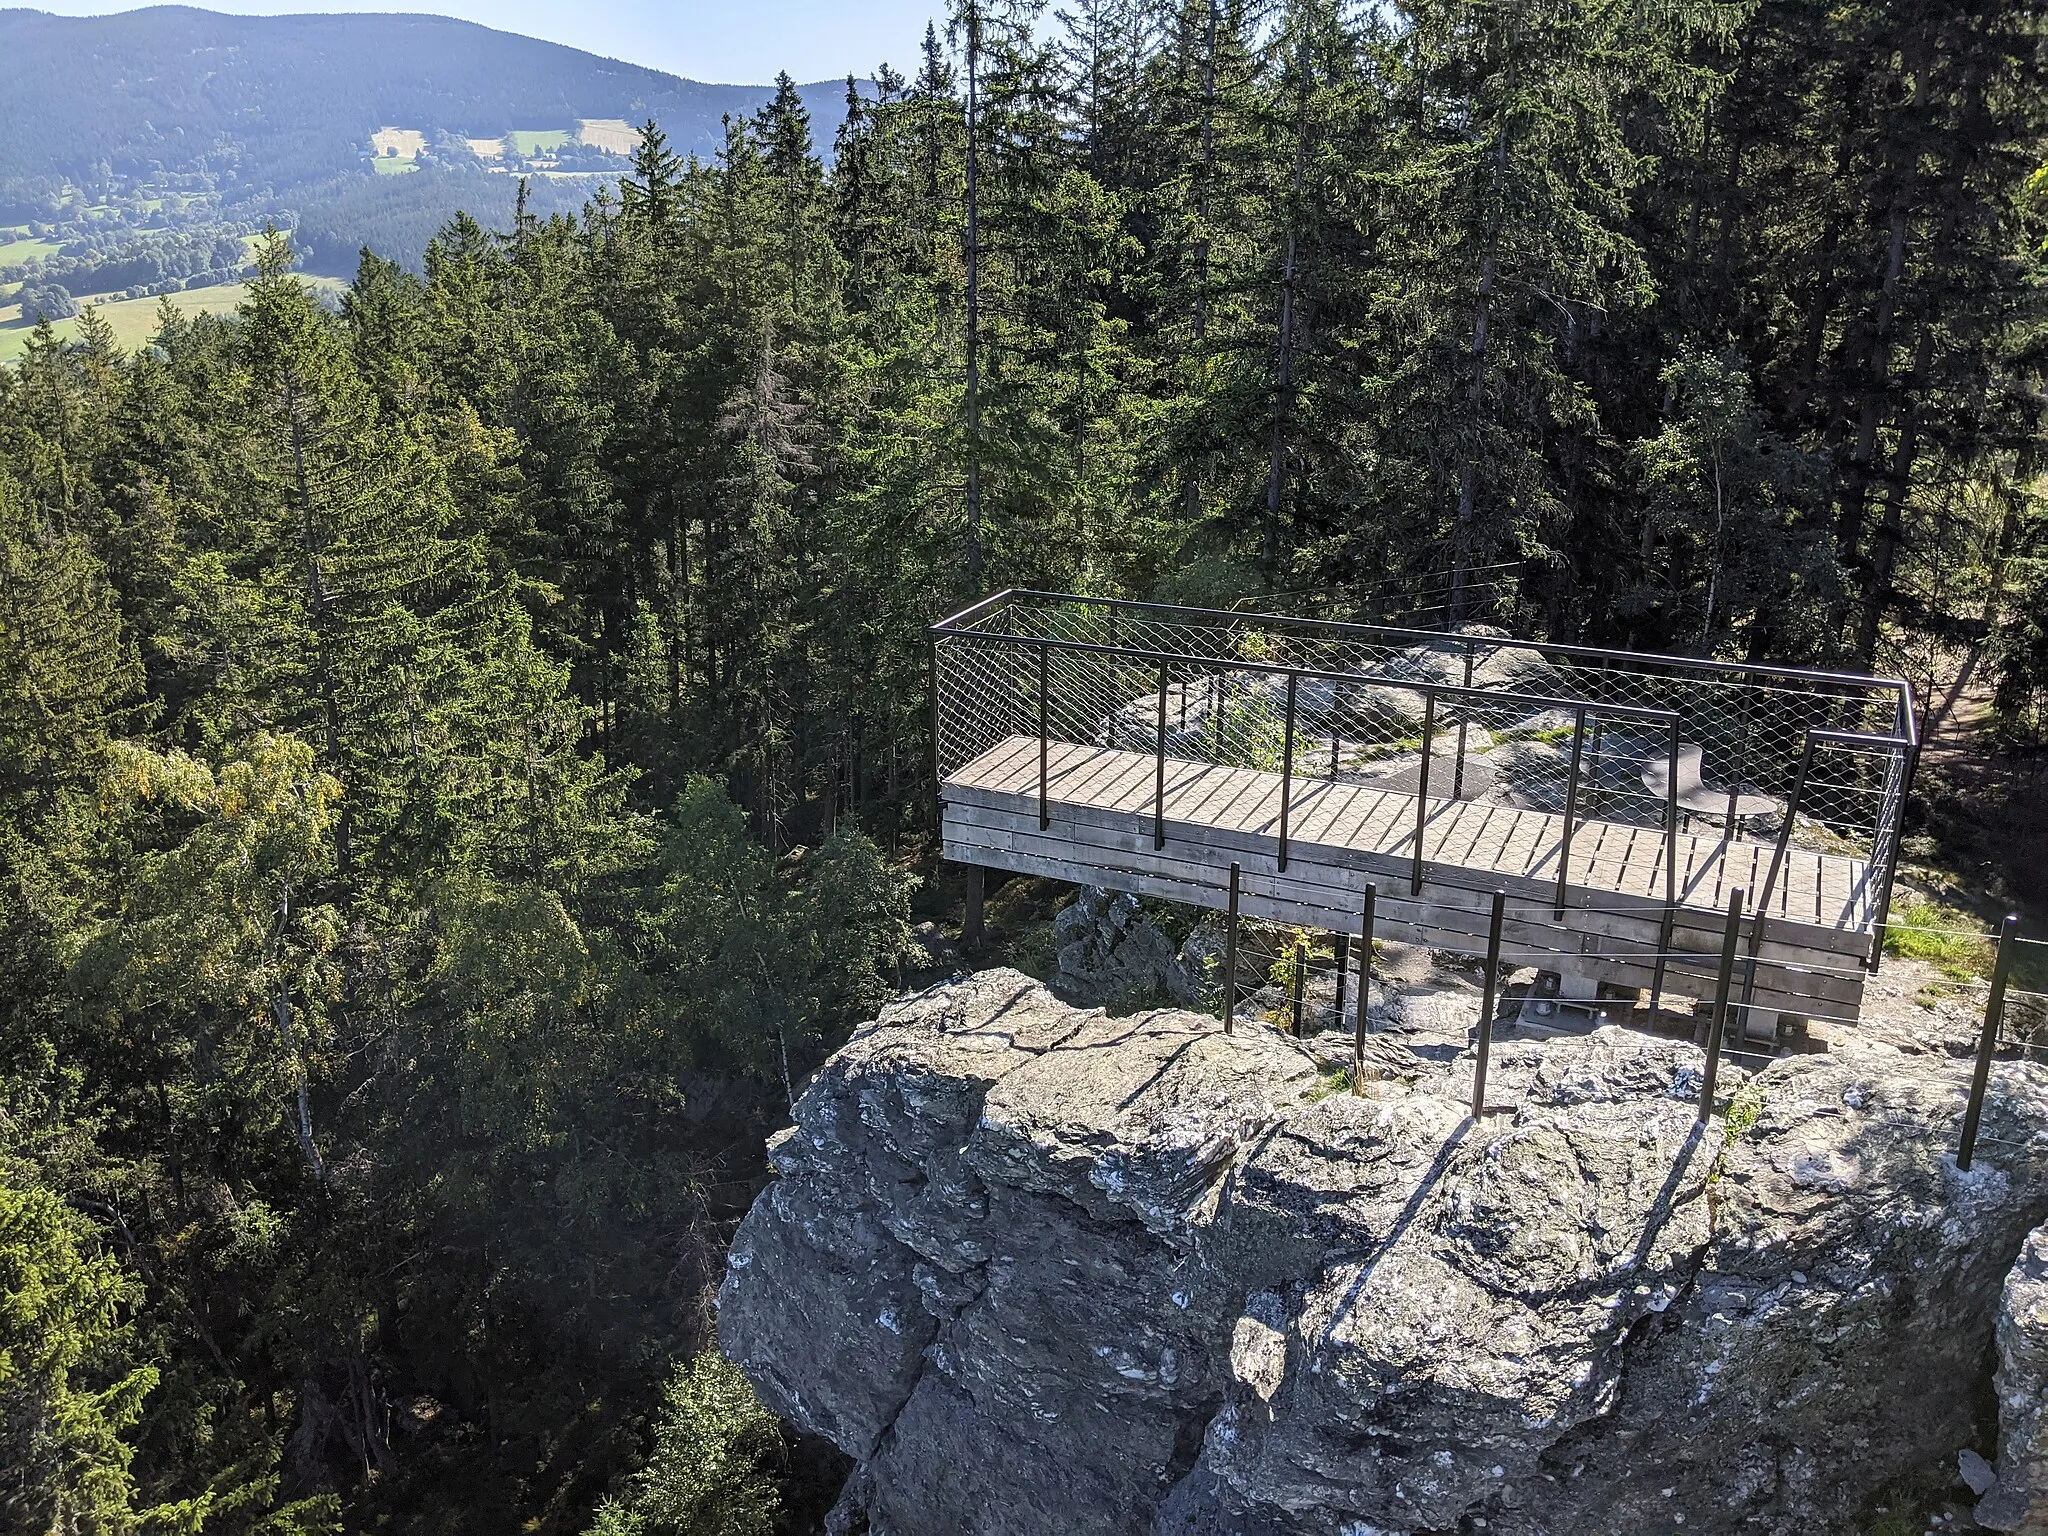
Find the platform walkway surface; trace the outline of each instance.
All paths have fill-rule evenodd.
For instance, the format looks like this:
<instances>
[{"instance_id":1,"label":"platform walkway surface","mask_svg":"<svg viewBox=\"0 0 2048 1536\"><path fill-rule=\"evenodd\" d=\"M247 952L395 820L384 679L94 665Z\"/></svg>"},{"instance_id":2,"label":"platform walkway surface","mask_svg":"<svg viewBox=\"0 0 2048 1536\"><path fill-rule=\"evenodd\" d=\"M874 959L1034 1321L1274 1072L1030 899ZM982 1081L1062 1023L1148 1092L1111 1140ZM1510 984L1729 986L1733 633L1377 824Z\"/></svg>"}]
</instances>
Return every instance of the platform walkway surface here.
<instances>
[{"instance_id":1,"label":"platform walkway surface","mask_svg":"<svg viewBox=\"0 0 2048 1536\"><path fill-rule=\"evenodd\" d=\"M1233 860L1245 868L1247 911L1344 931L1368 879L1379 883L1382 915L1425 939L1463 949L1483 930L1484 891L1502 887L1519 906L1508 922L1510 946L1603 962L1602 974L1630 985L1647 981L1665 896L1664 829L1575 817L1563 918L1530 908L1549 906L1555 892L1564 818L1542 810L1431 795L1423 832L1424 892L1411 893L1417 803L1414 793L1357 780L1295 777L1289 790L1288 869L1277 870L1281 783L1279 772L1166 758L1166 847L1155 850L1152 836L1158 759L1151 753L1062 741L1047 743L1048 828L1039 827L1039 738L1013 734L964 765L944 781L947 857L1065 879L1119 885L1212 906ZM1862 858L1792 847L1773 886L1763 938L1759 1002L1822 1016L1858 1004L1873 907L1867 865ZM1697 995L1709 984L1729 892L1742 886L1753 908L1773 856L1772 843L1727 839L1716 831L1679 833L1678 927L1669 944L1690 954L1665 970L1674 990Z\"/></svg>"}]
</instances>

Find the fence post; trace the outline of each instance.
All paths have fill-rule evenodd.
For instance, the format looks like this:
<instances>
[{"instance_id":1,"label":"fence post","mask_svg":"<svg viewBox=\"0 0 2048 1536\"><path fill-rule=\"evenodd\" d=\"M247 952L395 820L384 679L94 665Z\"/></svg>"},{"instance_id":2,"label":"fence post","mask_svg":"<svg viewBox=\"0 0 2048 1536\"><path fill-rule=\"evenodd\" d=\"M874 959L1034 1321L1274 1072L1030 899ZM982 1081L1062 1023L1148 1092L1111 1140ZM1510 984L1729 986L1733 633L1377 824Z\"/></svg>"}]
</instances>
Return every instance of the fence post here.
<instances>
[{"instance_id":1,"label":"fence post","mask_svg":"<svg viewBox=\"0 0 2048 1536\"><path fill-rule=\"evenodd\" d=\"M1476 1125L1483 1116L1494 1014L1496 1005L1499 958L1506 892L1498 889L1493 893L1483 991L1483 1004L1478 1027L1477 1056L1472 1104L1472 1119Z\"/></svg>"},{"instance_id":2,"label":"fence post","mask_svg":"<svg viewBox=\"0 0 2048 1536\"><path fill-rule=\"evenodd\" d=\"M1417 793L1416 810L1415 846L1411 874L1411 895L1420 895L1423 882L1423 851L1427 816L1428 794L1436 696L1433 689L1424 688L1425 714L1421 744L1422 750Z\"/></svg>"},{"instance_id":3,"label":"fence post","mask_svg":"<svg viewBox=\"0 0 2048 1536\"><path fill-rule=\"evenodd\" d=\"M1740 886L1731 892L1727 914L1712 1017L1709 1028L1704 1069L1697 1118L1704 1125L1711 1117L1718 1062L1729 1004L1729 993L1738 945L1745 891Z\"/></svg>"},{"instance_id":4,"label":"fence post","mask_svg":"<svg viewBox=\"0 0 2048 1536\"><path fill-rule=\"evenodd\" d=\"M1233 861L1229 870L1228 904L1222 1022L1225 1034L1232 1033L1236 999L1237 941L1238 936L1241 865Z\"/></svg>"},{"instance_id":5,"label":"fence post","mask_svg":"<svg viewBox=\"0 0 2048 1536\"><path fill-rule=\"evenodd\" d=\"M1291 989L1291 1032L1298 1040L1302 1035L1306 972L1308 963L1308 952L1305 940L1297 936L1294 949L1294 960Z\"/></svg>"},{"instance_id":6,"label":"fence post","mask_svg":"<svg viewBox=\"0 0 2048 1536\"><path fill-rule=\"evenodd\" d=\"M1349 935L1340 934L1335 937L1335 991L1333 1007L1333 1027L1340 1027L1347 999L1349 948Z\"/></svg>"},{"instance_id":7,"label":"fence post","mask_svg":"<svg viewBox=\"0 0 2048 1536\"><path fill-rule=\"evenodd\" d=\"M1039 755L1039 823L1041 831L1050 827L1048 781L1049 727L1048 721L1049 647L1041 642L1037 648Z\"/></svg>"},{"instance_id":8,"label":"fence post","mask_svg":"<svg viewBox=\"0 0 2048 1536\"><path fill-rule=\"evenodd\" d=\"M1360 977L1356 1009L1354 1037L1353 1090L1355 1095L1362 1095L1364 1041L1369 1022L1370 976L1375 919L1376 884L1369 882L1365 888L1361 928Z\"/></svg>"},{"instance_id":9,"label":"fence post","mask_svg":"<svg viewBox=\"0 0 2048 1536\"><path fill-rule=\"evenodd\" d=\"M1291 670L1287 675L1287 682L1283 745L1282 779L1279 816L1279 837L1277 867L1283 872L1287 869L1290 809L1291 771L1296 725L1297 690L1298 676Z\"/></svg>"},{"instance_id":10,"label":"fence post","mask_svg":"<svg viewBox=\"0 0 2048 1536\"><path fill-rule=\"evenodd\" d=\"M1554 906L1554 917L1561 922L1565 914L1569 861L1581 770L1586 709L1581 705L1575 712L1575 724L1564 808Z\"/></svg>"},{"instance_id":11,"label":"fence post","mask_svg":"<svg viewBox=\"0 0 2048 1536\"><path fill-rule=\"evenodd\" d=\"M1957 1170L1965 1172L1971 1169L1990 1069L2002 1020L2011 960L2016 949L2017 915L2009 914L2001 923L1997 953L1965 1114L1957 1158Z\"/></svg>"},{"instance_id":12,"label":"fence post","mask_svg":"<svg viewBox=\"0 0 2048 1536\"><path fill-rule=\"evenodd\" d=\"M1165 769L1166 759L1166 696L1170 678L1168 661L1162 656L1159 671L1156 718L1155 805L1153 837L1154 849L1164 849L1166 842L1164 812Z\"/></svg>"}]
</instances>

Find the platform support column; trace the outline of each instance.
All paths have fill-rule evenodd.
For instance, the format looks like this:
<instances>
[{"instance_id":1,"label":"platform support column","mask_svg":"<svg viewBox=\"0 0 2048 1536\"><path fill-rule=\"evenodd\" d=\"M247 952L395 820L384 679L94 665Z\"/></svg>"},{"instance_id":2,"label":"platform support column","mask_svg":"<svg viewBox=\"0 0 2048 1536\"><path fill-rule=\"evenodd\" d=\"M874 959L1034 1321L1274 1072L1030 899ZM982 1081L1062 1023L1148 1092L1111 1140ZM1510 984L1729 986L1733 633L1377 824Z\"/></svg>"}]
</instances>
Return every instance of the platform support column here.
<instances>
[{"instance_id":1,"label":"platform support column","mask_svg":"<svg viewBox=\"0 0 2048 1536\"><path fill-rule=\"evenodd\" d=\"M1305 939L1297 937L1294 948L1291 984L1291 1032L1298 1039L1302 1037L1306 974L1309 961L1309 950Z\"/></svg>"},{"instance_id":2,"label":"platform support column","mask_svg":"<svg viewBox=\"0 0 2048 1536\"><path fill-rule=\"evenodd\" d=\"M962 945L974 949L985 943L986 937L984 914L986 871L982 865L967 865L967 884L961 934Z\"/></svg>"}]
</instances>

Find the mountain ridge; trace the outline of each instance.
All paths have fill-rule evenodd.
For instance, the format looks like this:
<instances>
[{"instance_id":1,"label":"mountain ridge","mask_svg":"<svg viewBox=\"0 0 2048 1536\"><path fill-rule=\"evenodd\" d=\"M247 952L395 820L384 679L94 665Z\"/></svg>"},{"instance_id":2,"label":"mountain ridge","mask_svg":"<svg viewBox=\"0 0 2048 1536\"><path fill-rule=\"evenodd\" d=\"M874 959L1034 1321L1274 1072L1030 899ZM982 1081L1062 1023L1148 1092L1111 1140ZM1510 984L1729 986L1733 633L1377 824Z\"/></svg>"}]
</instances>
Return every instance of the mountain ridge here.
<instances>
[{"instance_id":1,"label":"mountain ridge","mask_svg":"<svg viewBox=\"0 0 2048 1536\"><path fill-rule=\"evenodd\" d=\"M512 128L569 126L577 119L656 120L679 151L709 153L719 142L721 117L755 110L773 87L689 81L652 68L448 17L415 12L241 16L182 6L157 6L105 16L69 18L27 8L0 9L0 188L39 181L203 170L281 191L345 171L358 163L370 132L394 124L438 134L489 138ZM814 104L844 82L817 82L803 88Z\"/></svg>"}]
</instances>

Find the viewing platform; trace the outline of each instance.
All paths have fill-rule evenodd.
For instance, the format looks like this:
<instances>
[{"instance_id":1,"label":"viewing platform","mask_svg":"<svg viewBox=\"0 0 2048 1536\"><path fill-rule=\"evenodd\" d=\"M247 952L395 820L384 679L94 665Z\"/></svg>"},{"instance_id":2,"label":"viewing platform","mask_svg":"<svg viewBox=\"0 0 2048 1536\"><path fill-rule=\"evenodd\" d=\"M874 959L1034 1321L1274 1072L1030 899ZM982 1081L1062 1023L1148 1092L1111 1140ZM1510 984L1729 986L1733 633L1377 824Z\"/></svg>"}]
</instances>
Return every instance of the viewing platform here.
<instances>
[{"instance_id":1,"label":"viewing platform","mask_svg":"<svg viewBox=\"0 0 2048 1536\"><path fill-rule=\"evenodd\" d=\"M935 719L945 857L966 864L1106 886L1221 911L1237 864L1241 914L1346 935L1355 933L1371 886L1378 934L1471 955L1486 952L1494 893L1505 892L1502 961L1556 971L1576 990L1712 996L1733 892L1743 891L1739 983L1752 1029L1776 1017L1853 1019L1879 953L1916 741L1912 694L1904 681L1524 642L1491 630L1410 631L1010 590L933 626Z\"/></svg>"}]
</instances>

